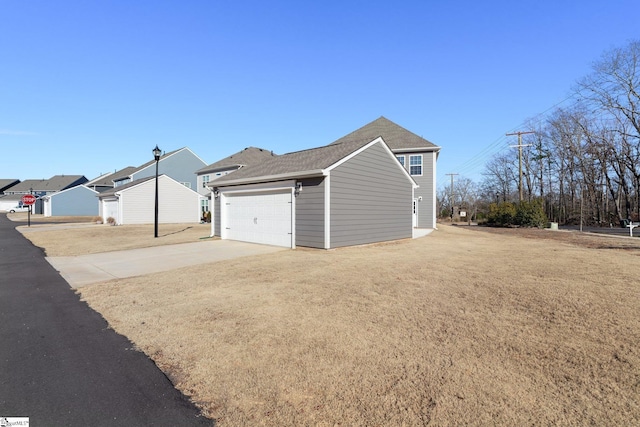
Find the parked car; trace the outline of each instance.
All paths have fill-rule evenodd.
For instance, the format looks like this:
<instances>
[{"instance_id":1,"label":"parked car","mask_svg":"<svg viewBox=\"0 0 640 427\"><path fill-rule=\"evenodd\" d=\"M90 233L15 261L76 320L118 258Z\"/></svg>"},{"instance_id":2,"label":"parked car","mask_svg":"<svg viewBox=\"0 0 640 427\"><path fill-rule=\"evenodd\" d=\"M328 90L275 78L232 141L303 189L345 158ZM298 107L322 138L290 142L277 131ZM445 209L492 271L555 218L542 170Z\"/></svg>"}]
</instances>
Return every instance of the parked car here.
<instances>
[{"instance_id":1,"label":"parked car","mask_svg":"<svg viewBox=\"0 0 640 427\"><path fill-rule=\"evenodd\" d=\"M30 210L30 207L26 205L19 205L14 207L9 210L10 213L21 212L26 212Z\"/></svg>"}]
</instances>

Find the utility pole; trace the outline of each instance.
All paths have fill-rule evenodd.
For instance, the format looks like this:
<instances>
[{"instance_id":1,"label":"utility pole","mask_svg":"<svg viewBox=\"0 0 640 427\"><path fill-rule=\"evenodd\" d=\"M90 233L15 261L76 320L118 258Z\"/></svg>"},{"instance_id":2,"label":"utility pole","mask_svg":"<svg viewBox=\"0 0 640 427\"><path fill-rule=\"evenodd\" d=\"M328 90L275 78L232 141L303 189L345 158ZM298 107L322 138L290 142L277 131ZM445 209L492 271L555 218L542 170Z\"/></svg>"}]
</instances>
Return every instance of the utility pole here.
<instances>
[{"instance_id":1,"label":"utility pole","mask_svg":"<svg viewBox=\"0 0 640 427\"><path fill-rule=\"evenodd\" d=\"M532 134L536 132L532 131L519 131L512 133L507 133L506 136L518 135L518 145L509 147L518 147L519 151L519 201L522 202L523 200L523 182L522 159L522 147L526 146L530 146L531 144L522 145L522 134Z\"/></svg>"},{"instance_id":2,"label":"utility pole","mask_svg":"<svg viewBox=\"0 0 640 427\"><path fill-rule=\"evenodd\" d=\"M451 189L450 187L451 195L451 219L453 219L454 209L454 176L459 175L458 173L448 173L450 174L445 174L451 176Z\"/></svg>"}]
</instances>

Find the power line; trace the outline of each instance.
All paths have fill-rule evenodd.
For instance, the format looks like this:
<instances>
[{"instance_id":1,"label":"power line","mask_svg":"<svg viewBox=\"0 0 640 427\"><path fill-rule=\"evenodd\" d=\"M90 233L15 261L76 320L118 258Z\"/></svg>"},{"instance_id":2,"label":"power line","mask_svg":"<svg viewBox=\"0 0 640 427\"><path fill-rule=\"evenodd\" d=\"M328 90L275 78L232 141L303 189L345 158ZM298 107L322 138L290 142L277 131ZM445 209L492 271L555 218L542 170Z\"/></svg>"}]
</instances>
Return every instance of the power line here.
<instances>
[{"instance_id":1,"label":"power line","mask_svg":"<svg viewBox=\"0 0 640 427\"><path fill-rule=\"evenodd\" d=\"M522 155L522 147L526 146L530 146L531 144L522 145L522 134L531 134L536 133L533 131L517 131L519 132L507 133L506 136L518 135L518 145L510 147L518 147L519 157L519 199L521 203L523 200L523 186Z\"/></svg>"},{"instance_id":2,"label":"power line","mask_svg":"<svg viewBox=\"0 0 640 427\"><path fill-rule=\"evenodd\" d=\"M476 154L464 162L458 165L457 170L473 171L480 167L482 167L489 157L506 148L504 144L506 141L506 135L502 135L483 148ZM573 98L575 98L580 94L573 93L537 114L526 121L530 123L531 121L538 122L542 120L544 114ZM527 122L523 122L511 129L509 132L515 132L515 129L527 126Z\"/></svg>"}]
</instances>

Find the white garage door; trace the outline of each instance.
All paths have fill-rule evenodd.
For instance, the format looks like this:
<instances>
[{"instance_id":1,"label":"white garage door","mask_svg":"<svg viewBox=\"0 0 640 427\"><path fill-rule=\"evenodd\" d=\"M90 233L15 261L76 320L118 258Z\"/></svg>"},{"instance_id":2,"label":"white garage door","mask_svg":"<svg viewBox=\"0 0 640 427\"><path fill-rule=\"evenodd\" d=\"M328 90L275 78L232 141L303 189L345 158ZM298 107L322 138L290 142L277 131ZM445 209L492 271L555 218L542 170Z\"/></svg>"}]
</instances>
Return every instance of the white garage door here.
<instances>
[{"instance_id":1,"label":"white garage door","mask_svg":"<svg viewBox=\"0 0 640 427\"><path fill-rule=\"evenodd\" d=\"M291 191L274 193L261 193L226 195L224 203L223 237L228 239L287 247L292 247L292 200Z\"/></svg>"},{"instance_id":2,"label":"white garage door","mask_svg":"<svg viewBox=\"0 0 640 427\"><path fill-rule=\"evenodd\" d=\"M105 200L103 206L104 211L103 212L105 222L109 217L115 218L116 224L120 223L118 212L118 200Z\"/></svg>"}]
</instances>

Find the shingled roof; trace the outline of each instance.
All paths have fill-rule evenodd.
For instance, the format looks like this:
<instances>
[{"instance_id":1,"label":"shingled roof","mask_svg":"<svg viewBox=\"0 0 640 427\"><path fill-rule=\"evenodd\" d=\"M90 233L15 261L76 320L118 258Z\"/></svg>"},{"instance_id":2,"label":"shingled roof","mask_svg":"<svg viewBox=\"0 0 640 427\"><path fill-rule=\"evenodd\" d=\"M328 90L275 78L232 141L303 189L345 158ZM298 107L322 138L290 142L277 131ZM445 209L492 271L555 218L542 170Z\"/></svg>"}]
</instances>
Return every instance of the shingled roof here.
<instances>
[{"instance_id":1,"label":"shingled roof","mask_svg":"<svg viewBox=\"0 0 640 427\"><path fill-rule=\"evenodd\" d=\"M92 180L85 183L85 186L91 187L94 186L100 186L113 187L114 185L113 181L121 178L130 176L137 168L132 166L129 166L113 173L104 174Z\"/></svg>"},{"instance_id":2,"label":"shingled roof","mask_svg":"<svg viewBox=\"0 0 640 427\"><path fill-rule=\"evenodd\" d=\"M29 193L31 189L35 192L52 192L61 191L72 186L82 184L88 180L82 175L56 175L47 180L43 179L39 180L32 179L23 181L8 189L7 192L20 193Z\"/></svg>"},{"instance_id":3,"label":"shingled roof","mask_svg":"<svg viewBox=\"0 0 640 427\"><path fill-rule=\"evenodd\" d=\"M244 167L258 164L278 156L271 151L255 147L247 147L241 151L200 169L195 174L202 174L231 169L237 169Z\"/></svg>"},{"instance_id":4,"label":"shingled roof","mask_svg":"<svg viewBox=\"0 0 640 427\"><path fill-rule=\"evenodd\" d=\"M323 174L323 170L336 163L379 137L394 151L410 150L431 151L437 151L441 148L383 117L380 118L345 136L326 146L284 154L242 169L213 181L214 185L234 184L260 180L265 181L278 178L319 176Z\"/></svg>"},{"instance_id":5,"label":"shingled roof","mask_svg":"<svg viewBox=\"0 0 640 427\"><path fill-rule=\"evenodd\" d=\"M367 139L372 140L379 136L381 136L390 148L395 151L410 150L437 151L440 147L400 126L384 117L381 117L330 144L331 145L353 140L358 140Z\"/></svg>"},{"instance_id":6,"label":"shingled roof","mask_svg":"<svg viewBox=\"0 0 640 427\"><path fill-rule=\"evenodd\" d=\"M224 176L214 181L215 185L241 182L259 178L266 180L274 177L293 176L301 177L306 176L322 176L322 170L336 163L374 140L375 138L366 138L358 140L354 139L316 148L284 154L250 167L242 168L232 174Z\"/></svg>"}]
</instances>

